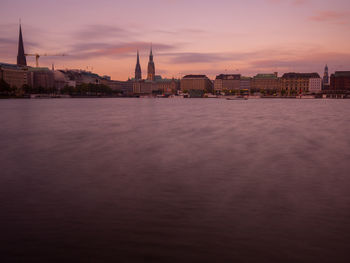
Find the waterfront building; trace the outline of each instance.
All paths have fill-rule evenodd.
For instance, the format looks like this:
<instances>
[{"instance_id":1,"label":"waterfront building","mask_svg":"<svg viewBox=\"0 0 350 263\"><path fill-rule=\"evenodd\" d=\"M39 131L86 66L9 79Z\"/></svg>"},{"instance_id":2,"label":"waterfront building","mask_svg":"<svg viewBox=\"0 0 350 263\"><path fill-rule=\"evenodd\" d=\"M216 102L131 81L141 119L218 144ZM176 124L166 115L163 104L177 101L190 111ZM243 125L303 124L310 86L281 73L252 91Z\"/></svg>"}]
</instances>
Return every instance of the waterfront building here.
<instances>
[{"instance_id":1,"label":"waterfront building","mask_svg":"<svg viewBox=\"0 0 350 263\"><path fill-rule=\"evenodd\" d=\"M64 71L60 70L53 70L54 78L54 83L55 89L59 91L60 90L67 86L72 87L76 87L76 83L74 80L70 80L66 74L64 74Z\"/></svg>"},{"instance_id":2,"label":"waterfront building","mask_svg":"<svg viewBox=\"0 0 350 263\"><path fill-rule=\"evenodd\" d=\"M161 91L162 94L168 95L172 94L176 94L177 92L180 88L180 81L176 79L172 78L174 79L160 79L156 81L157 89L157 90Z\"/></svg>"},{"instance_id":3,"label":"waterfront building","mask_svg":"<svg viewBox=\"0 0 350 263\"><path fill-rule=\"evenodd\" d=\"M240 90L241 80L241 75L239 74L219 74L221 75L217 75L215 80L214 83L214 90L218 92L231 91L236 91Z\"/></svg>"},{"instance_id":4,"label":"waterfront building","mask_svg":"<svg viewBox=\"0 0 350 263\"><path fill-rule=\"evenodd\" d=\"M323 80L320 78L310 78L309 81L309 93L320 93L322 90L322 86Z\"/></svg>"},{"instance_id":5,"label":"waterfront building","mask_svg":"<svg viewBox=\"0 0 350 263\"><path fill-rule=\"evenodd\" d=\"M21 26L20 24L19 31L19 37L18 48L17 61L17 65L20 66L27 66L27 64L24 49L23 39L22 34Z\"/></svg>"},{"instance_id":6,"label":"waterfront building","mask_svg":"<svg viewBox=\"0 0 350 263\"><path fill-rule=\"evenodd\" d=\"M350 71L336 71L335 73L331 75L330 82L330 89L334 91L340 91L349 92L350 90Z\"/></svg>"},{"instance_id":7,"label":"waterfront building","mask_svg":"<svg viewBox=\"0 0 350 263\"><path fill-rule=\"evenodd\" d=\"M165 79L159 78L155 81L147 81L149 80L135 81L133 83L133 90L134 94L140 94L144 95L149 94L166 94L164 95L176 94L177 92L180 88L180 81L176 79Z\"/></svg>"},{"instance_id":8,"label":"waterfront building","mask_svg":"<svg viewBox=\"0 0 350 263\"><path fill-rule=\"evenodd\" d=\"M134 81L130 80L126 81L119 81L102 78L100 82L100 84L106 85L106 86L110 87L113 91L121 93L125 95L132 95L133 93L133 85Z\"/></svg>"},{"instance_id":9,"label":"waterfront building","mask_svg":"<svg viewBox=\"0 0 350 263\"><path fill-rule=\"evenodd\" d=\"M19 66L14 64L0 63L0 79L2 79L6 82L12 87L21 88L25 85L31 85L31 75L28 70L28 67Z\"/></svg>"},{"instance_id":10,"label":"waterfront building","mask_svg":"<svg viewBox=\"0 0 350 263\"><path fill-rule=\"evenodd\" d=\"M310 79L320 79L320 77L318 73L285 73L282 77L280 82L281 84L281 94L291 96L289 95L305 94L309 92L310 83ZM314 84L317 81L313 81Z\"/></svg>"},{"instance_id":11,"label":"waterfront building","mask_svg":"<svg viewBox=\"0 0 350 263\"><path fill-rule=\"evenodd\" d=\"M241 76L240 85L240 90L250 91L251 89L251 83L252 79L251 77L247 77Z\"/></svg>"},{"instance_id":12,"label":"waterfront building","mask_svg":"<svg viewBox=\"0 0 350 263\"><path fill-rule=\"evenodd\" d=\"M36 68L30 67L28 70L31 75L31 82L30 86L33 88L37 90L44 89L52 89L55 87L54 76L54 72L47 68Z\"/></svg>"},{"instance_id":13,"label":"waterfront building","mask_svg":"<svg viewBox=\"0 0 350 263\"><path fill-rule=\"evenodd\" d=\"M150 55L149 56L148 69L147 80L152 81L156 80L155 79L155 65L153 60L153 56L152 47L151 45Z\"/></svg>"},{"instance_id":14,"label":"waterfront building","mask_svg":"<svg viewBox=\"0 0 350 263\"><path fill-rule=\"evenodd\" d=\"M64 74L65 74L68 80L71 81L73 81L77 84L75 85L88 84L100 84L101 82L102 77L95 73L93 73L89 71L72 69L73 70L59 70Z\"/></svg>"},{"instance_id":15,"label":"waterfront building","mask_svg":"<svg viewBox=\"0 0 350 263\"><path fill-rule=\"evenodd\" d=\"M213 84L211 80L205 75L185 75L181 80L180 87L183 92L196 93L205 93L212 92L213 90Z\"/></svg>"},{"instance_id":16,"label":"waterfront building","mask_svg":"<svg viewBox=\"0 0 350 263\"><path fill-rule=\"evenodd\" d=\"M142 81L137 81L133 82L133 93L136 94L140 95L151 94L155 92L153 91L157 91L157 87L155 82L151 81L150 81L140 80Z\"/></svg>"},{"instance_id":17,"label":"waterfront building","mask_svg":"<svg viewBox=\"0 0 350 263\"><path fill-rule=\"evenodd\" d=\"M139 52L137 49L137 61L135 69L135 80L141 80L142 78L142 74L139 58Z\"/></svg>"},{"instance_id":18,"label":"waterfront building","mask_svg":"<svg viewBox=\"0 0 350 263\"><path fill-rule=\"evenodd\" d=\"M278 78L278 74L276 71L275 73L267 74L258 74L252 78L251 83L251 90L254 92L259 92L273 94L278 93L280 89L280 79Z\"/></svg>"}]
</instances>

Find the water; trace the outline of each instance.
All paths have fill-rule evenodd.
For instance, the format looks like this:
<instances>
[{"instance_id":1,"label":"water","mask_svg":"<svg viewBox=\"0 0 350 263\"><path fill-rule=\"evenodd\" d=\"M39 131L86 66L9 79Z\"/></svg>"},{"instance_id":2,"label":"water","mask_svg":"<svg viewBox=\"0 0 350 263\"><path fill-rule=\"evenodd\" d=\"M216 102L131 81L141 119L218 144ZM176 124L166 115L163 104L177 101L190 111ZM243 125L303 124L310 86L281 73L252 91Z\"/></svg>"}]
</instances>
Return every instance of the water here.
<instances>
[{"instance_id":1,"label":"water","mask_svg":"<svg viewBox=\"0 0 350 263\"><path fill-rule=\"evenodd\" d=\"M54 100L0 100L0 243L0 262L350 262L350 100L263 100L233 101L209 99L58 99Z\"/></svg>"}]
</instances>

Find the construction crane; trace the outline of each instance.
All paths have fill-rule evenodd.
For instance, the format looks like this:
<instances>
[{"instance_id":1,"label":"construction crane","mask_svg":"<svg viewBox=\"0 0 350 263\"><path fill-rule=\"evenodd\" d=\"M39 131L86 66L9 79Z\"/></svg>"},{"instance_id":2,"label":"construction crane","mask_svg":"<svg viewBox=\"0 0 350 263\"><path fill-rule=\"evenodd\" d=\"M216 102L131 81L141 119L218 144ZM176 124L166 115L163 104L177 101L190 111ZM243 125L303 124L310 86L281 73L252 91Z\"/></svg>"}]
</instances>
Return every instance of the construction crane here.
<instances>
[{"instance_id":1,"label":"construction crane","mask_svg":"<svg viewBox=\"0 0 350 263\"><path fill-rule=\"evenodd\" d=\"M36 60L36 66L38 69L39 65L39 58L42 56L67 56L64 54L45 54L47 53L43 54L39 54L35 53L36 54L25 54L25 56L35 56Z\"/></svg>"}]
</instances>

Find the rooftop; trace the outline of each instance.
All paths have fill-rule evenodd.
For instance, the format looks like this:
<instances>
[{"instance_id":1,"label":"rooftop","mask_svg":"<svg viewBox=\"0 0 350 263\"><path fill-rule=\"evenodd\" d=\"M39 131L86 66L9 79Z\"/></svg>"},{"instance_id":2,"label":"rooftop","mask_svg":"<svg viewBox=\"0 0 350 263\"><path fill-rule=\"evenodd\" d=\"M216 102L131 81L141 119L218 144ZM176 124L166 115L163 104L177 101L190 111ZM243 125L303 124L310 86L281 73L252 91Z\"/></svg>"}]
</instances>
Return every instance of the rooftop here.
<instances>
[{"instance_id":1,"label":"rooftop","mask_svg":"<svg viewBox=\"0 0 350 263\"><path fill-rule=\"evenodd\" d=\"M277 79L277 74L273 73L268 73L270 74L258 74L252 78L256 79Z\"/></svg>"},{"instance_id":2,"label":"rooftop","mask_svg":"<svg viewBox=\"0 0 350 263\"><path fill-rule=\"evenodd\" d=\"M187 75L183 77L184 79L197 78L207 78L207 76L205 75Z\"/></svg>"},{"instance_id":3,"label":"rooftop","mask_svg":"<svg viewBox=\"0 0 350 263\"><path fill-rule=\"evenodd\" d=\"M31 67L30 66L29 71L33 72L44 71L52 71L48 68L46 67Z\"/></svg>"},{"instance_id":4,"label":"rooftop","mask_svg":"<svg viewBox=\"0 0 350 263\"><path fill-rule=\"evenodd\" d=\"M241 79L241 75L239 74L219 74L221 75L217 75L216 78L216 79L229 80L239 80Z\"/></svg>"},{"instance_id":5,"label":"rooftop","mask_svg":"<svg viewBox=\"0 0 350 263\"><path fill-rule=\"evenodd\" d=\"M23 69L27 69L29 67L21 66L16 65L18 64L14 64L4 63L0 62L0 67L11 69L15 69L19 70Z\"/></svg>"},{"instance_id":6,"label":"rooftop","mask_svg":"<svg viewBox=\"0 0 350 263\"><path fill-rule=\"evenodd\" d=\"M317 73L296 73L292 72L290 73L286 73L281 77L284 78L320 78L319 74Z\"/></svg>"},{"instance_id":7,"label":"rooftop","mask_svg":"<svg viewBox=\"0 0 350 263\"><path fill-rule=\"evenodd\" d=\"M343 76L350 76L350 71L336 71L335 74L336 77L340 76L338 77Z\"/></svg>"}]
</instances>

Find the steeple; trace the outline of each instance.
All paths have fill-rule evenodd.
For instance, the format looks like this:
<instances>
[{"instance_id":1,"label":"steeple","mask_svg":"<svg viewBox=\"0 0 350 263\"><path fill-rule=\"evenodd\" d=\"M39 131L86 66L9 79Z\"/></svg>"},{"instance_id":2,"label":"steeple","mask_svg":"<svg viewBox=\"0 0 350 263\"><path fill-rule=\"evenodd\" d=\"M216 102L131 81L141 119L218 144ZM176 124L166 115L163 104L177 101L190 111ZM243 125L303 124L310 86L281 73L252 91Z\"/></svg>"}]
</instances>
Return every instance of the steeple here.
<instances>
[{"instance_id":1,"label":"steeple","mask_svg":"<svg viewBox=\"0 0 350 263\"><path fill-rule=\"evenodd\" d=\"M137 49L137 61L135 69L135 80L141 80L142 78L142 74L139 58L139 52Z\"/></svg>"},{"instance_id":2,"label":"steeple","mask_svg":"<svg viewBox=\"0 0 350 263\"><path fill-rule=\"evenodd\" d=\"M147 80L149 80L154 81L155 79L155 65L153 60L153 56L152 45L151 43L150 55L149 56L148 69Z\"/></svg>"},{"instance_id":3,"label":"steeple","mask_svg":"<svg viewBox=\"0 0 350 263\"><path fill-rule=\"evenodd\" d=\"M323 83L324 84L328 84L329 82L329 75L328 70L328 66L327 63L324 70Z\"/></svg>"},{"instance_id":4,"label":"steeple","mask_svg":"<svg viewBox=\"0 0 350 263\"><path fill-rule=\"evenodd\" d=\"M22 66L26 66L27 64L25 55L24 50L23 40L22 35L21 25L20 23L19 31L19 35L18 50L17 61L17 65Z\"/></svg>"}]
</instances>

